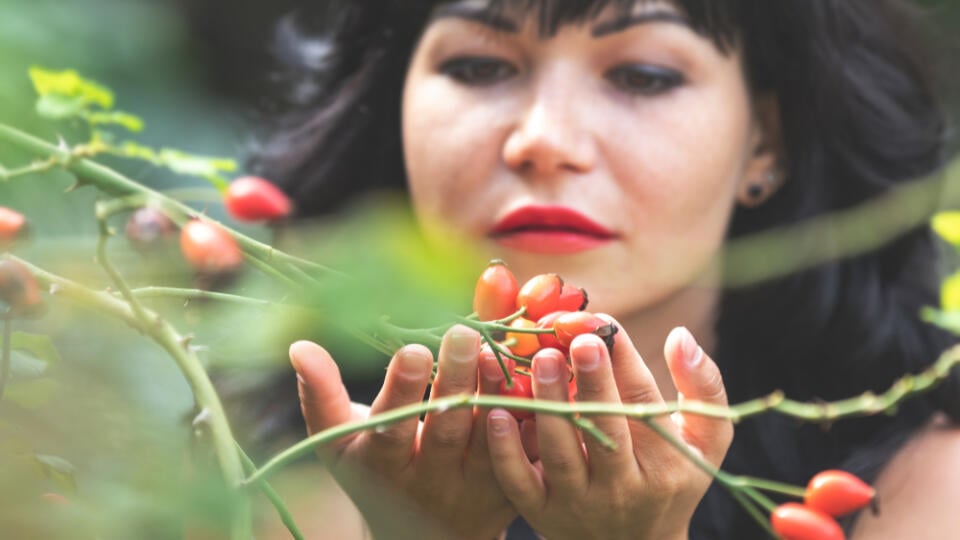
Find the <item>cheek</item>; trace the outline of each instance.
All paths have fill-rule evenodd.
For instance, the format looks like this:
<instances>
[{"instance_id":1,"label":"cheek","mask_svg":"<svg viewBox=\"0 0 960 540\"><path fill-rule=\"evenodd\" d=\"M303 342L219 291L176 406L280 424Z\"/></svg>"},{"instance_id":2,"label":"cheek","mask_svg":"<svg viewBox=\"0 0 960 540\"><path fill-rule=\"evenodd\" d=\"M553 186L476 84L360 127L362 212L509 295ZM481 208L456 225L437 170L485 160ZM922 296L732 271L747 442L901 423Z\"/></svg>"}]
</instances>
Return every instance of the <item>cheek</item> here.
<instances>
[{"instance_id":1,"label":"cheek","mask_svg":"<svg viewBox=\"0 0 960 540\"><path fill-rule=\"evenodd\" d=\"M729 92L682 93L673 103L664 101L644 112L643 118L625 132L619 134L615 161L615 176L629 203L644 211L631 212L631 219L638 230L659 231L666 235L721 237L734 204L737 187L744 171L749 122L749 110L745 102L733 99Z\"/></svg>"},{"instance_id":2,"label":"cheek","mask_svg":"<svg viewBox=\"0 0 960 540\"><path fill-rule=\"evenodd\" d=\"M438 78L427 79L407 84L403 105L403 129L404 153L410 191L416 210L429 212L439 217L456 217L462 221L462 212L476 192L487 185L499 161L498 128L500 116L496 108L472 102L453 89L449 84Z\"/></svg>"}]
</instances>

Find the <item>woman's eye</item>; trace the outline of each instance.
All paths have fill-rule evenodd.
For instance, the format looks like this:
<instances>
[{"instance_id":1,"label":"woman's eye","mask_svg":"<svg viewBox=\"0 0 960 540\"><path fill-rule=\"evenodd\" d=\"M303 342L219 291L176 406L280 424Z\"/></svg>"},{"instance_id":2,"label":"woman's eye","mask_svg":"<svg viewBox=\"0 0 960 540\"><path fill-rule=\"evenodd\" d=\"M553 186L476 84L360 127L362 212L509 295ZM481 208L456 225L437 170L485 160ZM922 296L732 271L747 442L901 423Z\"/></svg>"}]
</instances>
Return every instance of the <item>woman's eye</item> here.
<instances>
[{"instance_id":1,"label":"woman's eye","mask_svg":"<svg viewBox=\"0 0 960 540\"><path fill-rule=\"evenodd\" d=\"M682 74L670 69L653 66L639 66L629 65L614 68L607 72L605 78L619 89L631 94L642 95L654 95L665 92L684 83L684 78Z\"/></svg>"},{"instance_id":2,"label":"woman's eye","mask_svg":"<svg viewBox=\"0 0 960 540\"><path fill-rule=\"evenodd\" d=\"M452 59L445 62L439 68L440 72L445 74L462 83L469 85L481 86L494 84L508 78L516 73L516 69L509 63L501 59L489 57L465 57Z\"/></svg>"}]
</instances>

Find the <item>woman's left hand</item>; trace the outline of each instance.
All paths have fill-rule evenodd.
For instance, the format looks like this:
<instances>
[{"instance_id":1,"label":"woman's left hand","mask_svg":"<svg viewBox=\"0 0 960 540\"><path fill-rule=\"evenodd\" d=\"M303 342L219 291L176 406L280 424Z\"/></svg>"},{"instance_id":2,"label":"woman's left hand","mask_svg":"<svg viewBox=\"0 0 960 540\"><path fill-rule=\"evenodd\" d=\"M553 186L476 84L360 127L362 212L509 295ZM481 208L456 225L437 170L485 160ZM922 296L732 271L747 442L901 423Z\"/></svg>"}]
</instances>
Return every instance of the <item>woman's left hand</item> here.
<instances>
[{"instance_id":1,"label":"woman's left hand","mask_svg":"<svg viewBox=\"0 0 960 540\"><path fill-rule=\"evenodd\" d=\"M582 434L564 417L539 413L535 421L539 460L532 464L526 455L517 423L506 410L495 409L488 414L488 441L493 467L502 489L517 510L540 533L551 540L600 538L659 539L686 539L690 518L713 479L643 422L619 416L597 416L590 419L617 444L617 450L610 450L588 434ZM617 334L612 358L603 341L593 334L576 337L570 351L580 400L633 404L658 404L663 402L659 388L628 337L622 331ZM685 398L718 405L728 404L719 370L686 329L678 328L669 335L664 346L666 360L677 389ZM734 436L731 422L692 415L658 417L655 421L687 448L715 466L719 466ZM536 398L567 402L568 398L568 367L561 352L546 348L533 358L534 394Z\"/></svg>"}]
</instances>

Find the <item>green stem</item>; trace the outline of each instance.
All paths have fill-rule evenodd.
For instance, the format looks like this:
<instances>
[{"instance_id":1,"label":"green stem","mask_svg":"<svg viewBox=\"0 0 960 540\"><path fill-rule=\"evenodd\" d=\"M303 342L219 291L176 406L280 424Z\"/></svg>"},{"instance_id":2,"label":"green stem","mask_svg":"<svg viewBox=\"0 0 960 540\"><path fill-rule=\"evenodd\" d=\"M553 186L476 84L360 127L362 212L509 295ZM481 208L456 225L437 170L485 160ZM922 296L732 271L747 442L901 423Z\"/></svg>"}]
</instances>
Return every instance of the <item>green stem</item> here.
<instances>
[{"instance_id":1,"label":"green stem","mask_svg":"<svg viewBox=\"0 0 960 540\"><path fill-rule=\"evenodd\" d=\"M732 490L728 489L731 494L747 512L772 538L779 539L780 537L772 527L768 519L757 506L755 502L738 490Z\"/></svg>"},{"instance_id":2,"label":"green stem","mask_svg":"<svg viewBox=\"0 0 960 540\"><path fill-rule=\"evenodd\" d=\"M299 529L288 508L280 496L267 481L262 479L257 482L259 488L275 508L283 524L289 531L295 540L304 540L305 537ZM255 464L244 451L240 445L236 443L236 448L241 459L244 469L247 474L253 473L256 469Z\"/></svg>"},{"instance_id":3,"label":"green stem","mask_svg":"<svg viewBox=\"0 0 960 540\"><path fill-rule=\"evenodd\" d=\"M503 359L504 351L501 351L499 345L498 347L490 334L485 328L481 328L479 331L482 337L489 345L505 377L507 388L513 388L513 378L510 370Z\"/></svg>"},{"instance_id":4,"label":"green stem","mask_svg":"<svg viewBox=\"0 0 960 540\"><path fill-rule=\"evenodd\" d=\"M131 293L138 298L169 298L190 300L191 299L207 299L254 307L263 307L274 306L286 308L293 308L294 306L236 295L197 289L190 289L152 286L132 289Z\"/></svg>"},{"instance_id":5,"label":"green stem","mask_svg":"<svg viewBox=\"0 0 960 540\"><path fill-rule=\"evenodd\" d=\"M55 291L57 295L65 297L119 319L152 339L174 359L191 388L198 407L209 412L207 419L214 448L222 474L227 483L234 486L243 485L245 476L241 461L236 451L234 440L225 412L214 387L197 356L189 347L184 345L184 340L169 323L153 312L143 309L143 318L137 316L130 304L121 300L106 292L99 292L36 267L21 259L12 257L30 270L42 285ZM241 498L237 512L232 515L231 528L231 539L248 540L251 536L251 525L249 501Z\"/></svg>"},{"instance_id":6,"label":"green stem","mask_svg":"<svg viewBox=\"0 0 960 540\"><path fill-rule=\"evenodd\" d=\"M2 400L10 371L12 346L11 329L11 316L5 313L0 319L2 320L3 330L2 355L0 358L0 400Z\"/></svg>"},{"instance_id":7,"label":"green stem","mask_svg":"<svg viewBox=\"0 0 960 540\"><path fill-rule=\"evenodd\" d=\"M749 486L757 489L803 499L806 494L805 488L798 486L750 476L738 476L738 482L745 486Z\"/></svg>"}]
</instances>

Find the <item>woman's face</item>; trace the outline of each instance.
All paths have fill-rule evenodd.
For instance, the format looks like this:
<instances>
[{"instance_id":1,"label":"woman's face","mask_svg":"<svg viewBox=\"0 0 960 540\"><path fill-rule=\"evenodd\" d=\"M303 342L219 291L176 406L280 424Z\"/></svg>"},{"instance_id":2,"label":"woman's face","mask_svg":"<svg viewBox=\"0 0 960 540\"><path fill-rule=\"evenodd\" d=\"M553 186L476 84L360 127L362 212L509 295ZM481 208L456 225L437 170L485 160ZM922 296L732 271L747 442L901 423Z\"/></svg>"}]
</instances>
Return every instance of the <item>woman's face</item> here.
<instances>
[{"instance_id":1,"label":"woman's face","mask_svg":"<svg viewBox=\"0 0 960 540\"><path fill-rule=\"evenodd\" d=\"M731 212L747 181L755 181L769 162L736 50L721 53L710 39L694 32L670 3L641 3L626 20L611 8L581 25L564 25L550 38L540 36L533 17L507 11L501 20L483 22L473 14L479 2L456 2L435 16L414 51L404 90L403 113L404 152L414 210L429 235L437 224L466 236L486 256L503 258L522 279L539 272L555 272L591 293L591 309L624 316L671 297L704 272L720 249Z\"/></svg>"}]
</instances>

